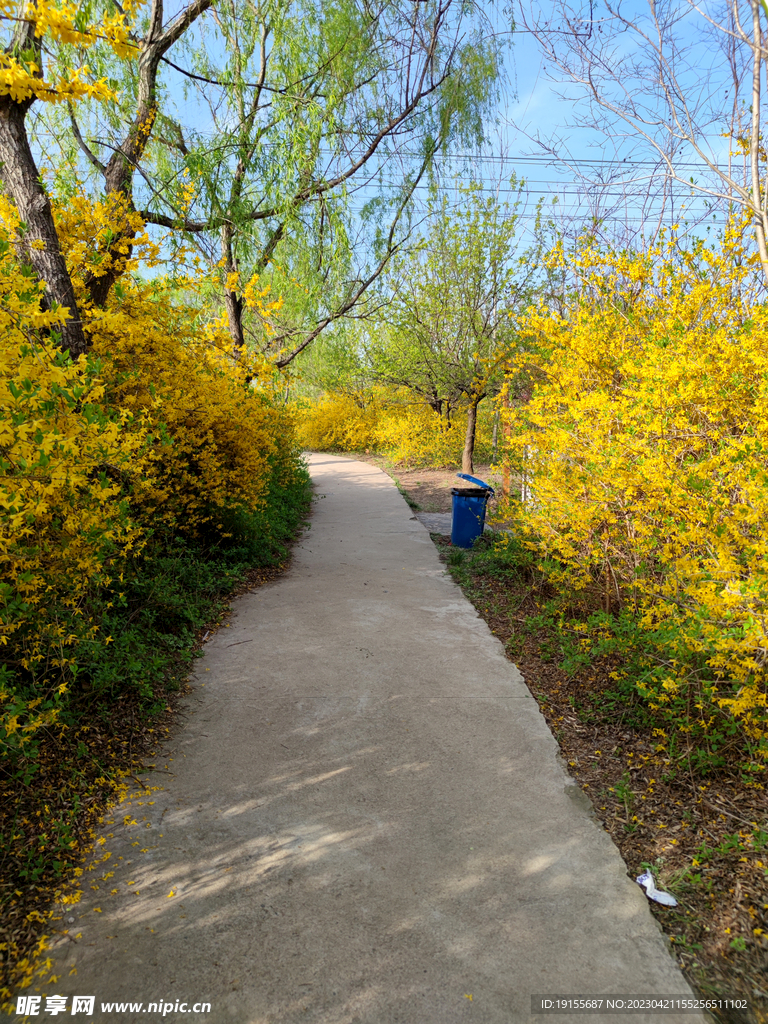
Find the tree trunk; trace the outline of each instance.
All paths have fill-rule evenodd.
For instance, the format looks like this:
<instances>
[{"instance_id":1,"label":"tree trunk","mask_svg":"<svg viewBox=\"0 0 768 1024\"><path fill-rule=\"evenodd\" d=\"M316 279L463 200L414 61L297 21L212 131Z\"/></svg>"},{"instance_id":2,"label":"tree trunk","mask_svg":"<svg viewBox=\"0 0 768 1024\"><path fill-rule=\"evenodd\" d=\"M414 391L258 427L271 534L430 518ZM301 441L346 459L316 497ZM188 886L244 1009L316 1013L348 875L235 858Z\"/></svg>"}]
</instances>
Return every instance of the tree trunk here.
<instances>
[{"instance_id":1,"label":"tree trunk","mask_svg":"<svg viewBox=\"0 0 768 1024\"><path fill-rule=\"evenodd\" d=\"M242 297L238 295L236 291L225 288L225 306L227 313L229 331L235 347L235 356L239 357L244 346L243 309L244 303ZM221 226L221 249L225 275L228 277L238 271L237 261L234 256L233 247L233 226L228 220Z\"/></svg>"},{"instance_id":2,"label":"tree trunk","mask_svg":"<svg viewBox=\"0 0 768 1024\"><path fill-rule=\"evenodd\" d=\"M511 430L508 416L505 415L502 426L503 440L502 445L502 461L503 465L502 476L502 492L504 499L508 501L511 496L511 487L510 452L509 453L510 446ZM511 406L509 394L509 382L504 386L503 397L503 406L504 410L509 410Z\"/></svg>"},{"instance_id":3,"label":"tree trunk","mask_svg":"<svg viewBox=\"0 0 768 1024\"><path fill-rule=\"evenodd\" d=\"M212 0L193 0L175 16L164 29L164 0L152 0L147 34L139 43L138 74L138 91L136 112L120 147L116 148L107 164L101 168L107 195L114 194L124 197L130 211L134 213L133 194L133 183L136 170L149 142L157 114L157 76L160 62L167 51L211 5ZM107 272L99 275L89 275L85 282L95 305L103 306L115 281L124 273L126 262L130 257L136 231L125 224L112 238L107 251L111 259Z\"/></svg>"},{"instance_id":4,"label":"tree trunk","mask_svg":"<svg viewBox=\"0 0 768 1024\"><path fill-rule=\"evenodd\" d=\"M225 303L227 314L229 330L231 336L235 347L235 354L238 358L245 344L242 314L243 312L243 299L234 291L227 290L225 293Z\"/></svg>"},{"instance_id":5,"label":"tree trunk","mask_svg":"<svg viewBox=\"0 0 768 1024\"><path fill-rule=\"evenodd\" d=\"M44 189L29 144L24 120L33 100L16 103L8 94L0 97L0 173L5 191L14 200L22 223L20 243L17 247L22 260L31 264L37 276L46 286L44 302L48 307L61 306L69 309L69 318L60 325L61 345L75 358L87 351L89 344L83 330L72 283L60 246L49 199ZM35 246L36 242L43 242L41 247Z\"/></svg>"},{"instance_id":6,"label":"tree trunk","mask_svg":"<svg viewBox=\"0 0 768 1024\"><path fill-rule=\"evenodd\" d=\"M477 409L482 396L473 398L468 409L467 424L467 428L464 448L462 454L462 473L474 474L473 458L474 453L477 418Z\"/></svg>"},{"instance_id":7,"label":"tree trunk","mask_svg":"<svg viewBox=\"0 0 768 1024\"><path fill-rule=\"evenodd\" d=\"M135 169L147 145L156 114L153 82L152 98L140 106L134 122L121 148L116 150L103 170L106 196L114 194L124 197L129 212L135 212L133 201L133 181ZM136 231L125 223L114 234L105 253L109 258L106 273L89 274L85 282L94 305L103 307L114 284L122 275L131 256ZM147 56L146 51L141 54L139 70L143 71Z\"/></svg>"}]
</instances>

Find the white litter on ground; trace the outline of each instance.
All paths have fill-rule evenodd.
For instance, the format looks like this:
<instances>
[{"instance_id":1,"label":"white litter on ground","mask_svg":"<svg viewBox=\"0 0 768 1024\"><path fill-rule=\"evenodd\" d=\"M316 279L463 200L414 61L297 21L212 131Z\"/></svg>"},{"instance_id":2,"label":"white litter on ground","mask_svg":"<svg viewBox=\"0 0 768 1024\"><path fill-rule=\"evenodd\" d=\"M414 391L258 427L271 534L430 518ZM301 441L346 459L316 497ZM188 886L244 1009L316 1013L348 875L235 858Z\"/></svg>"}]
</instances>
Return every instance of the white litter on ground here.
<instances>
[{"instance_id":1,"label":"white litter on ground","mask_svg":"<svg viewBox=\"0 0 768 1024\"><path fill-rule=\"evenodd\" d=\"M671 907L677 907L677 900L670 894L656 888L653 876L649 870L636 878L637 883L644 887L648 898L660 904Z\"/></svg>"}]
</instances>

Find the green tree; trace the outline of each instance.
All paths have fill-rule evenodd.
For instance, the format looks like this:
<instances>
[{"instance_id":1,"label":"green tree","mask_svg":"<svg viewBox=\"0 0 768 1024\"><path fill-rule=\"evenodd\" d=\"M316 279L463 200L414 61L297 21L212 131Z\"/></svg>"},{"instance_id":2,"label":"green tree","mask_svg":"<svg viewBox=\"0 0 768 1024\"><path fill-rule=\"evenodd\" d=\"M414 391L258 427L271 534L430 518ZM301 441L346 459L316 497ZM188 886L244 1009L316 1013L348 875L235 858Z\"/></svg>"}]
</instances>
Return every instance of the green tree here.
<instances>
[{"instance_id":1,"label":"green tree","mask_svg":"<svg viewBox=\"0 0 768 1024\"><path fill-rule=\"evenodd\" d=\"M375 378L385 383L408 388L447 421L458 406L466 408L468 418L461 470L472 473L478 407L483 400L501 389L505 361L519 342L511 315L530 298L537 276L539 245L536 241L523 248L519 247L518 232L523 183L511 180L512 202L502 202L497 193L488 194L478 183L456 189L455 197L444 195L431 201L428 227L423 243L407 256L394 261L387 279L393 296L386 310L385 328L367 350Z\"/></svg>"},{"instance_id":2,"label":"green tree","mask_svg":"<svg viewBox=\"0 0 768 1024\"><path fill-rule=\"evenodd\" d=\"M345 395L363 408L371 398L372 375L366 358L362 327L351 320L344 320L317 339L316 343L304 352L296 364L299 377L299 390L305 395L314 399L326 394Z\"/></svg>"},{"instance_id":3,"label":"green tree","mask_svg":"<svg viewBox=\"0 0 768 1024\"><path fill-rule=\"evenodd\" d=\"M136 57L119 64L107 46L94 45L87 58L93 73L114 81L120 100L112 107L86 102L65 112L46 110L37 139L66 178L77 159L101 192L122 194L149 224L171 230L180 241L193 242L220 271L222 295L234 344L241 348L248 333L284 367L322 331L356 307L408 235L410 200L438 150L455 141L479 143L501 69L500 45L493 33L484 33L476 6L455 0L228 0L213 8L209 0L195 0L166 23L163 0L152 0L148 15L135 32ZM247 312L234 276L247 281L254 273L288 293L279 336L266 337L256 316ZM111 270L92 281L93 301L102 303L120 271L119 253L132 239L131 228L115 231L106 246ZM80 57L72 47L56 46L48 59L63 67L75 65ZM196 190L193 204L188 204L190 181Z\"/></svg>"}]
</instances>

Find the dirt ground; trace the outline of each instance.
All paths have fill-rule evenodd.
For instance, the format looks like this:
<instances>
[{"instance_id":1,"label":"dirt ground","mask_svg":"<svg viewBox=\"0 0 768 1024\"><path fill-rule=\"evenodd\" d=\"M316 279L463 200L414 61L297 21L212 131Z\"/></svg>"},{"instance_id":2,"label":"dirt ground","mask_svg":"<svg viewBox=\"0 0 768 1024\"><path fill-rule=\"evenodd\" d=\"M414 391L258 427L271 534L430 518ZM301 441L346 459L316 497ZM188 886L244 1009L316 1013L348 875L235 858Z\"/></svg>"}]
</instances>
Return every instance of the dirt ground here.
<instances>
[{"instance_id":1,"label":"dirt ground","mask_svg":"<svg viewBox=\"0 0 768 1024\"><path fill-rule=\"evenodd\" d=\"M452 503L451 488L465 484L455 475L460 471L460 467L449 469L416 469L412 470L395 467L377 456L354 456L363 461L368 461L380 466L396 481L402 491L406 492L411 502L417 504L419 511L431 513L448 513L452 511ZM472 475L491 485L498 491L501 486L501 473L492 473L489 464L478 464ZM493 514L495 502L492 498L489 504L489 512Z\"/></svg>"}]
</instances>

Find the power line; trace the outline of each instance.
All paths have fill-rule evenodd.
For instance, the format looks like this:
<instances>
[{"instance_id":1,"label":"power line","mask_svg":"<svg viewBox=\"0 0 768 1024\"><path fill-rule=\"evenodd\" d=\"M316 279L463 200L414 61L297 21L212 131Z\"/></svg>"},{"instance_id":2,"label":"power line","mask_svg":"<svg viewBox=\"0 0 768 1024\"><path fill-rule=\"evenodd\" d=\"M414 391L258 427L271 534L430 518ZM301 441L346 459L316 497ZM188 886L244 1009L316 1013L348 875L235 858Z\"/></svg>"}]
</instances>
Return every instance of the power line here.
<instances>
[{"instance_id":1,"label":"power line","mask_svg":"<svg viewBox=\"0 0 768 1024\"><path fill-rule=\"evenodd\" d=\"M545 166L568 165L575 166L621 168L653 168L667 176L670 172L664 160L642 160L617 157L559 157L551 155L510 155L494 153L444 153L439 151L433 155L436 162L463 161L473 163L483 162L514 166L520 165ZM380 150L380 155L385 158L404 157L422 160L424 153L405 150ZM712 171L701 162L670 160L674 167L683 170ZM190 141L194 138L215 138L223 133L211 130L191 130L189 134ZM353 161L368 151L363 146L359 149L352 147L337 155ZM49 131L34 130L35 137L59 139L58 134ZM276 143L262 142L259 148L269 150L282 148ZM335 155L325 152L326 157Z\"/></svg>"},{"instance_id":2,"label":"power line","mask_svg":"<svg viewBox=\"0 0 768 1024\"><path fill-rule=\"evenodd\" d=\"M669 173L664 160L638 160L615 157L591 158L575 158L531 155L509 156L501 154L445 154L437 153L436 158L442 160L464 160L474 162L480 161L507 164L554 165L559 164L604 167L647 167L658 168L665 173ZM672 160L675 167L687 170L703 170L703 163L676 161ZM401 154L415 156L415 154L405 154Z\"/></svg>"},{"instance_id":3,"label":"power line","mask_svg":"<svg viewBox=\"0 0 768 1024\"><path fill-rule=\"evenodd\" d=\"M530 189L527 182L522 189L494 188L486 188L480 185L479 191L489 194L522 195L529 193L556 198L561 195L587 197L592 189L596 187L616 187L616 182L602 186L595 186L587 184L582 188L572 188L568 186L578 186L579 182L569 182L562 186L555 182L551 183L552 189ZM637 201L643 197L645 193L640 191L634 194L625 191L609 192L601 191L597 198L611 198ZM691 190L686 190L673 193L665 193L660 199L677 199L692 198ZM402 189L402 184L391 182L378 183L376 187L381 188ZM416 185L413 191L429 191L429 185ZM692 196L698 199L703 198L694 192ZM550 184L545 181L539 184Z\"/></svg>"}]
</instances>

